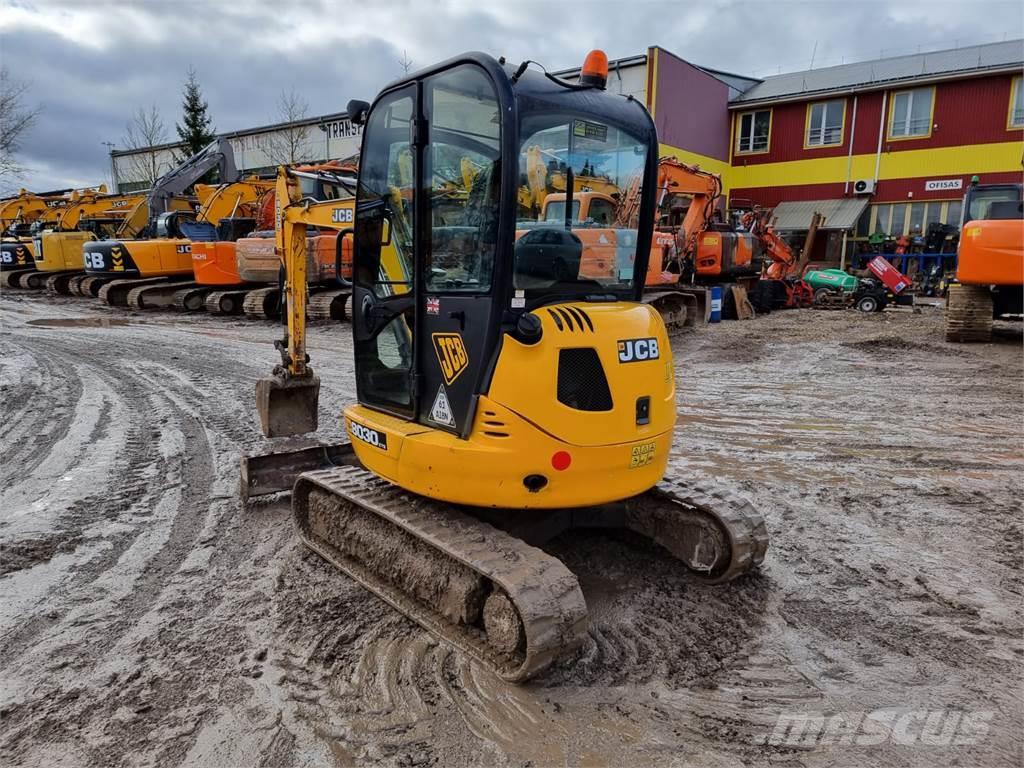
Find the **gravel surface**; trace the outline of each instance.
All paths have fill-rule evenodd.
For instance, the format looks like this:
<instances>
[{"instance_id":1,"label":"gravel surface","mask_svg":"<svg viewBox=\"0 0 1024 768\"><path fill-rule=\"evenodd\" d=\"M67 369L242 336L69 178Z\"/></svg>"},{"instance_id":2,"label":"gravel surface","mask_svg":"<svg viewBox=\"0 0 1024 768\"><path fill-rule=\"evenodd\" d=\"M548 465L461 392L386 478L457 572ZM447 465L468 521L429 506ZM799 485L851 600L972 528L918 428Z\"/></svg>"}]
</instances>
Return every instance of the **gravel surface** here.
<instances>
[{"instance_id":1,"label":"gravel surface","mask_svg":"<svg viewBox=\"0 0 1024 768\"><path fill-rule=\"evenodd\" d=\"M1019 330L1009 329L993 345L949 346L941 341L941 309L881 313L795 311L688 332L673 342L680 389L674 472L708 475L752 499L766 516L773 543L760 573L723 586L703 585L657 551L593 533L564 536L550 546L579 576L592 616L590 638L579 657L526 686L511 686L452 651L295 543L286 498L243 508L237 497L239 455L266 448L253 413L253 381L273 367L275 325L200 316L116 312L86 301L7 291L0 299L0 451L0 753L6 766L580 765L1015 766L1022 763L1022 435L1024 364ZM322 436L340 436L338 413L355 394L348 328L326 325L310 332L312 363L322 377Z\"/></svg>"}]
</instances>

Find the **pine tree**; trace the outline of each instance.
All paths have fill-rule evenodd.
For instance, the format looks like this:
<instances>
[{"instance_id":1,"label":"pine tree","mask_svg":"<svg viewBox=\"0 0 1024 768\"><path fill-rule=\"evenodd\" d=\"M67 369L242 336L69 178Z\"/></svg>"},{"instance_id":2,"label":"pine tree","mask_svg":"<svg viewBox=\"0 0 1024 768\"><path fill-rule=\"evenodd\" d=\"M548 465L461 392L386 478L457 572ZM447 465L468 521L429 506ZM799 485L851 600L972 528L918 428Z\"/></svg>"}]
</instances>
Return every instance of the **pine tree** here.
<instances>
[{"instance_id":1,"label":"pine tree","mask_svg":"<svg viewBox=\"0 0 1024 768\"><path fill-rule=\"evenodd\" d=\"M183 93L183 124L176 124L176 129L181 140L185 145L184 150L187 156L191 156L197 153L207 146L215 137L214 129L211 124L211 119L207 113L208 104L202 97L201 90L196 78L196 71L190 66Z\"/></svg>"}]
</instances>

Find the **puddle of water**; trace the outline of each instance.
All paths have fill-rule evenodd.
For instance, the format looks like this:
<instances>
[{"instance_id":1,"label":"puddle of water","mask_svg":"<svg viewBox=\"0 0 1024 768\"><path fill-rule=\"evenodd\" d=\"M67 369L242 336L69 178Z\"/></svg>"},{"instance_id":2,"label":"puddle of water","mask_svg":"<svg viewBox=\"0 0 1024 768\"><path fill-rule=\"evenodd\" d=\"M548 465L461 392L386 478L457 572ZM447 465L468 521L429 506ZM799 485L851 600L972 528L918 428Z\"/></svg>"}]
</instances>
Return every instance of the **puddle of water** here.
<instances>
[{"instance_id":1,"label":"puddle of water","mask_svg":"<svg viewBox=\"0 0 1024 768\"><path fill-rule=\"evenodd\" d=\"M35 319L27 321L27 325L47 327L100 327L125 326L132 324L130 320L119 318L61 318L45 319Z\"/></svg>"}]
</instances>

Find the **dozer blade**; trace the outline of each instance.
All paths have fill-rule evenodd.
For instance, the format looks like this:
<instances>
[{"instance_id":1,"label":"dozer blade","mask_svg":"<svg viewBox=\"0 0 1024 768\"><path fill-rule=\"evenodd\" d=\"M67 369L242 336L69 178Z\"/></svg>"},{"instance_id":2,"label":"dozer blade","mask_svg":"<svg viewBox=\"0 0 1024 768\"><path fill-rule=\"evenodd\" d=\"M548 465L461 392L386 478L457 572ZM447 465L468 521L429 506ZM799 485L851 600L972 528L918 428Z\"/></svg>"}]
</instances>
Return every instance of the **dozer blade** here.
<instances>
[{"instance_id":1,"label":"dozer blade","mask_svg":"<svg viewBox=\"0 0 1024 768\"><path fill-rule=\"evenodd\" d=\"M320 386L320 379L311 373L306 377L293 377L286 374L269 376L257 380L256 393L257 406L263 434L267 437L283 437L315 432L318 425L318 398Z\"/></svg>"},{"instance_id":2,"label":"dozer blade","mask_svg":"<svg viewBox=\"0 0 1024 768\"><path fill-rule=\"evenodd\" d=\"M305 472L342 466L358 464L354 450L349 442L330 444L324 444L276 451L267 454L241 457L240 493L244 502L253 497L272 494L284 491L290 491L299 475Z\"/></svg>"}]
</instances>

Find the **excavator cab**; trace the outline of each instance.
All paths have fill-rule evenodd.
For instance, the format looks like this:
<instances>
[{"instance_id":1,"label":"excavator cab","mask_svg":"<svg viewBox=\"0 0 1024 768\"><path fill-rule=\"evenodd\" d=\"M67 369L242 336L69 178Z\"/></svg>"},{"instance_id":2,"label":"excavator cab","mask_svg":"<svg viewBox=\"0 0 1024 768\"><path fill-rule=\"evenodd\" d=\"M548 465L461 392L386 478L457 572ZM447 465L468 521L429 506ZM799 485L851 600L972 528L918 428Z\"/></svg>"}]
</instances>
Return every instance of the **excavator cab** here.
<instances>
[{"instance_id":1,"label":"excavator cab","mask_svg":"<svg viewBox=\"0 0 1024 768\"><path fill-rule=\"evenodd\" d=\"M470 55L443 64L384 90L366 114L359 177L355 226L353 315L358 401L369 409L464 437L470 432L481 394L486 392L503 341L532 346L543 332L534 311L547 304L570 301L599 303L640 299L651 230L584 227L571 213L517 238L518 195L533 147L564 166L568 175L595 168L623 184L638 170L653 180L657 158L657 139L650 117L638 102L591 87L568 84L532 71L518 72L484 55ZM603 238L620 250L601 275L581 275L583 240ZM470 186L456 205L448 192L467 160L475 170ZM640 221L653 217L653 183L648 184ZM574 183L568 183L563 211L573 211Z\"/></svg>"}]
</instances>

